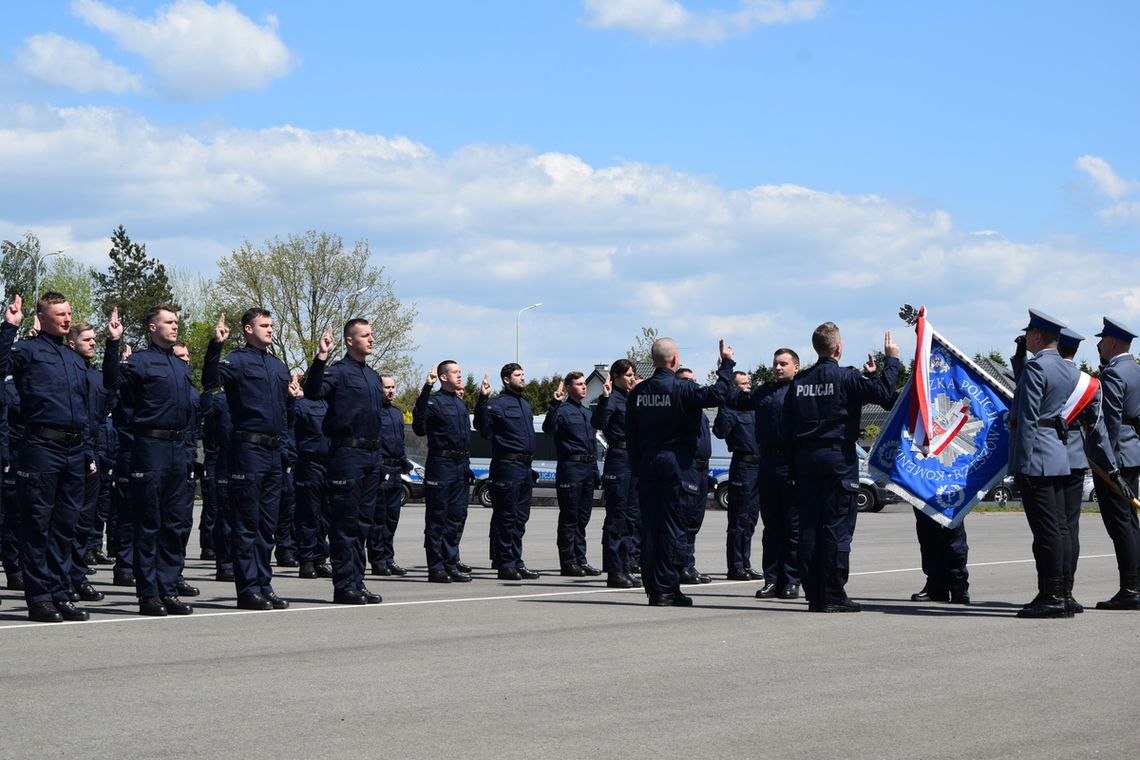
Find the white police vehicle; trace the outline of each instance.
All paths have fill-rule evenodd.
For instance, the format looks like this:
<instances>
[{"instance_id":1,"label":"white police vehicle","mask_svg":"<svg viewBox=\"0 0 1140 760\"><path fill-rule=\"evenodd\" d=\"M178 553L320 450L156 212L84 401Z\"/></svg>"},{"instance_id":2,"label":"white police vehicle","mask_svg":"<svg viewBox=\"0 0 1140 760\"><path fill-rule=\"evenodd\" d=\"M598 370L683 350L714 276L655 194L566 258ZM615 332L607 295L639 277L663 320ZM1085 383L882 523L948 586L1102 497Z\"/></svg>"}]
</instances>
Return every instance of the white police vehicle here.
<instances>
[{"instance_id":1,"label":"white police vehicle","mask_svg":"<svg viewBox=\"0 0 1140 760\"><path fill-rule=\"evenodd\" d=\"M403 490L401 498L401 506L413 500L422 500L424 496L424 467L413 460L409 459L413 466L412 470L407 473L401 473L401 478Z\"/></svg>"}]
</instances>

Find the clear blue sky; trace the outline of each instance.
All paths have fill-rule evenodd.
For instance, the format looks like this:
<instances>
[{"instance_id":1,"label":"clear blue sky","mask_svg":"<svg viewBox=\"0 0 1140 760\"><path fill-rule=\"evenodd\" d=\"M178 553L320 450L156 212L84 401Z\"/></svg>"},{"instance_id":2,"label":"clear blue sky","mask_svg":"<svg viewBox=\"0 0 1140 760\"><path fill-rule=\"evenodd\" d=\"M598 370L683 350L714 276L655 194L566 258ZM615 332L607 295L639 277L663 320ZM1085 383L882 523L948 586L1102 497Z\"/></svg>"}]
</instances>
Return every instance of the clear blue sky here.
<instances>
[{"instance_id":1,"label":"clear blue sky","mask_svg":"<svg viewBox=\"0 0 1140 760\"><path fill-rule=\"evenodd\" d=\"M239 243L316 228L368 240L402 296L419 304L417 359L424 365L453 354L479 374L513 358L515 311L538 300L545 306L524 316L524 363L532 376L582 367L621 356L641 325L655 325L693 349L692 364L709 365L720 333L734 342L748 367L767 360L778 344L806 348L814 324L833 318L848 335L849 355L875 347L901 302L928 304L935 325L966 351L1006 348L1029 306L1043 308L1091 336L1104 312L1140 327L1140 163L1135 136L1140 125L1140 5L1129 2L898 2L601 0L379 3L74 1L11 4L0 32L0 159L4 167L0 229L6 238L33 229L47 247L66 247L99 262L110 230L121 222L163 260L204 272Z\"/></svg>"}]
</instances>

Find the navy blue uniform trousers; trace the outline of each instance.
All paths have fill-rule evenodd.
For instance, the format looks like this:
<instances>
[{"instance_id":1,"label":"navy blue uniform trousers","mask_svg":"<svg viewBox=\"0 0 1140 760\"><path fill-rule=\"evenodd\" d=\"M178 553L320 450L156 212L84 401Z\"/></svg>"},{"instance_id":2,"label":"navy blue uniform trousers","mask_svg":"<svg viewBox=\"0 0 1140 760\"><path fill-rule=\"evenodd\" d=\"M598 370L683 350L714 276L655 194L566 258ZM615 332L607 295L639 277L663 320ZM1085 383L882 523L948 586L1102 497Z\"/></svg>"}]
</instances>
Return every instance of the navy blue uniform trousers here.
<instances>
[{"instance_id":1,"label":"navy blue uniform trousers","mask_svg":"<svg viewBox=\"0 0 1140 760\"><path fill-rule=\"evenodd\" d=\"M491 556L500 569L516 569L523 566L522 543L532 504L533 482L529 463L509 460L492 459L489 477L489 484L492 507Z\"/></svg>"},{"instance_id":2,"label":"navy blue uniform trousers","mask_svg":"<svg viewBox=\"0 0 1140 760\"><path fill-rule=\"evenodd\" d=\"M788 477L775 473L758 476L758 489L760 516L763 523L761 542L761 563L765 582L773 584L780 588L800 584L799 544L800 536L799 511L796 504L795 486Z\"/></svg>"},{"instance_id":3,"label":"navy blue uniform trousers","mask_svg":"<svg viewBox=\"0 0 1140 760\"><path fill-rule=\"evenodd\" d=\"M328 532L329 509L328 504L328 489L326 481L326 468L325 463L301 457L294 471L294 484L296 504L295 516L297 533L298 560L322 563L329 557Z\"/></svg>"},{"instance_id":4,"label":"navy blue uniform trousers","mask_svg":"<svg viewBox=\"0 0 1140 760\"><path fill-rule=\"evenodd\" d=\"M627 574L631 572L632 553L636 535L639 530L637 515L637 493L627 450L611 447L607 452L603 475L603 489L605 501L605 515L602 531L602 569L608 573Z\"/></svg>"},{"instance_id":5,"label":"navy blue uniform trousers","mask_svg":"<svg viewBox=\"0 0 1140 760\"><path fill-rule=\"evenodd\" d=\"M281 496L283 473L280 450L238 440L235 435L228 449L229 461L228 491L231 517L231 552L236 590L239 597L273 592L271 560Z\"/></svg>"},{"instance_id":6,"label":"navy blue uniform trousers","mask_svg":"<svg viewBox=\"0 0 1140 760\"><path fill-rule=\"evenodd\" d=\"M700 490L699 481L702 476L693 466L681 467L674 452L661 450L642 463L638 479L639 502L641 507L641 551L644 587L647 595L680 592L679 577L688 562L687 530L693 519L690 512Z\"/></svg>"},{"instance_id":7,"label":"navy blue uniform trousers","mask_svg":"<svg viewBox=\"0 0 1140 760\"><path fill-rule=\"evenodd\" d=\"M727 567L730 571L751 567L751 549L753 537L759 517L760 505L758 488L759 464L741 461L735 456L730 464L728 485L727 514L726 556Z\"/></svg>"},{"instance_id":8,"label":"navy blue uniform trousers","mask_svg":"<svg viewBox=\"0 0 1140 760\"><path fill-rule=\"evenodd\" d=\"M334 589L343 592L360 589L364 586L365 543L376 509L381 468L379 452L343 446L330 451L326 481L329 510L329 547Z\"/></svg>"},{"instance_id":9,"label":"navy blue uniform trousers","mask_svg":"<svg viewBox=\"0 0 1140 760\"><path fill-rule=\"evenodd\" d=\"M594 486L597 472L596 463L590 462L559 461L557 468L556 479L559 513L557 523L557 547L561 567L587 564L586 529L591 516Z\"/></svg>"},{"instance_id":10,"label":"navy blue uniform trousers","mask_svg":"<svg viewBox=\"0 0 1140 760\"><path fill-rule=\"evenodd\" d=\"M184 564L186 543L192 529L194 485L190 455L183 440L171 441L136 436L132 450L130 480L130 496L134 514L134 546L133 569L139 598L177 595L176 585L181 575Z\"/></svg>"},{"instance_id":11,"label":"navy blue uniform trousers","mask_svg":"<svg viewBox=\"0 0 1140 760\"><path fill-rule=\"evenodd\" d=\"M467 479L468 459L457 460L435 455L429 452L425 468L425 552L429 572L454 572L459 561L459 546L467 516L468 502L468 484Z\"/></svg>"},{"instance_id":12,"label":"navy blue uniform trousers","mask_svg":"<svg viewBox=\"0 0 1140 760\"><path fill-rule=\"evenodd\" d=\"M400 468L386 465L381 462L377 497L368 535L367 547L368 561L372 564L386 564L394 561L394 535L398 527L402 507L403 487Z\"/></svg>"},{"instance_id":13,"label":"navy blue uniform trousers","mask_svg":"<svg viewBox=\"0 0 1140 760\"><path fill-rule=\"evenodd\" d=\"M799 546L802 584L810 605L817 607L846 600L845 586L849 575L849 556L857 513L857 499L859 480L857 459L853 448L836 444L810 447L797 452L795 476L797 502L800 509L801 534Z\"/></svg>"}]
</instances>

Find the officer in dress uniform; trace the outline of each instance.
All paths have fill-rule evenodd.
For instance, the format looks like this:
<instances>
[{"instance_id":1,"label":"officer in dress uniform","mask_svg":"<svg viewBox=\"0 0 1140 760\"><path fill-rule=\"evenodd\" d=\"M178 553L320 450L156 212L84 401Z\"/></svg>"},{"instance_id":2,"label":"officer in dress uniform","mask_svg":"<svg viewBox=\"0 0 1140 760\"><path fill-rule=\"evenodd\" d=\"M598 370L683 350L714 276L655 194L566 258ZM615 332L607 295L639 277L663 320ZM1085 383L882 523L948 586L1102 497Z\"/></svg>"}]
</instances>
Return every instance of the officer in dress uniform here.
<instances>
[{"instance_id":1,"label":"officer in dress uniform","mask_svg":"<svg viewBox=\"0 0 1140 760\"><path fill-rule=\"evenodd\" d=\"M327 407L327 401L302 398L296 399L294 429L298 452L297 464L294 473L299 569L299 578L333 578L332 569L327 563L329 549L327 537L329 509L326 484L329 446L328 439L323 430ZM300 382L299 376L295 376L295 381Z\"/></svg>"},{"instance_id":2,"label":"officer in dress uniform","mask_svg":"<svg viewBox=\"0 0 1140 760\"><path fill-rule=\"evenodd\" d=\"M325 367L334 343L331 327L321 338L317 355L309 368L304 386L305 397L311 400L325 400L328 405L322 428L330 443L326 481L329 514L328 524L335 604L379 604L382 596L370 591L364 584L366 534L375 510L381 476L381 413L383 393L380 377L366 362L373 349L372 327L365 319L348 320L343 330L346 357Z\"/></svg>"},{"instance_id":3,"label":"officer in dress uniform","mask_svg":"<svg viewBox=\"0 0 1140 760\"><path fill-rule=\"evenodd\" d=\"M37 336L12 345L23 318L22 300L19 296L7 307L0 333L0 375L12 374L19 396L26 434L16 460L17 493L22 507L20 523L21 557L29 619L39 622L79 621L88 619L88 611L77 608L71 600L69 569L76 539L75 532L83 502L86 478L94 474L94 460L91 446L87 372L83 359L63 343L71 324L71 308L62 294L46 291L36 303L40 327Z\"/></svg>"},{"instance_id":4,"label":"officer in dress uniform","mask_svg":"<svg viewBox=\"0 0 1140 760\"><path fill-rule=\"evenodd\" d=\"M130 499L134 518L133 573L140 614L155 616L192 614L193 607L180 599L178 594L192 595L198 591L181 580L185 557L186 538L193 526L193 460L186 442L187 432L195 420L194 406L197 400L189 364L173 353L178 336L178 316L169 306L154 306L144 317L150 343L148 348L133 353L125 362L118 362L122 324L111 325L103 363L105 387L117 392L130 415L128 425L133 438L130 469Z\"/></svg>"},{"instance_id":5,"label":"officer in dress uniform","mask_svg":"<svg viewBox=\"0 0 1140 760\"><path fill-rule=\"evenodd\" d=\"M596 445L590 411L581 405L588 391L584 373L572 370L560 383L548 408L542 427L544 432L553 436L557 454L556 486L559 509L556 541L559 557L561 575L572 577L597 576L603 572L587 563L586 529L593 508L593 492L598 479L596 460Z\"/></svg>"},{"instance_id":6,"label":"officer in dress uniform","mask_svg":"<svg viewBox=\"0 0 1140 760\"><path fill-rule=\"evenodd\" d=\"M200 397L201 415L203 422L203 448L205 458L203 484L203 502L207 491L212 491L215 507L211 527L211 542L215 567L215 580L222 582L233 582L232 532L233 512L230 504L229 457L229 445L233 435L233 427L228 404L224 388L207 389Z\"/></svg>"},{"instance_id":7,"label":"officer in dress uniform","mask_svg":"<svg viewBox=\"0 0 1140 760\"><path fill-rule=\"evenodd\" d=\"M394 535L399 525L403 496L402 473L410 472L413 466L406 456L405 441L405 426L403 412L392 403L396 392L396 384L393 375L381 374L383 396L380 411L380 432L381 478L375 512L368 539L368 551L372 574L379 576L404 576L408 571L394 561Z\"/></svg>"},{"instance_id":8,"label":"officer in dress uniform","mask_svg":"<svg viewBox=\"0 0 1140 760\"><path fill-rule=\"evenodd\" d=\"M1110 474L1116 485L1115 489L1098 478L1095 486L1102 519L1114 545L1120 577L1120 590L1111 599L1097 603L1097 609L1140 609L1140 525L1130 499L1137 494L1140 477L1140 366L1129 352L1132 340L1137 337L1134 332L1115 319L1104 317L1098 348L1102 369L1099 377L1103 396L1103 419L1112 455L1111 466L1118 471Z\"/></svg>"},{"instance_id":9,"label":"officer in dress uniform","mask_svg":"<svg viewBox=\"0 0 1140 760\"><path fill-rule=\"evenodd\" d=\"M229 497L231 516L231 549L238 608L251 610L287 609L290 603L277 596L272 586L272 556L284 474L282 451L287 430L292 421L293 398L289 392L290 376L284 363L267 351L273 340L273 320L266 309L250 308L242 315L241 322L245 345L221 358L223 346L230 333L223 314L219 317L203 363L203 384L208 389L224 387L233 428L229 451Z\"/></svg>"},{"instance_id":10,"label":"officer in dress uniform","mask_svg":"<svg viewBox=\"0 0 1140 760\"><path fill-rule=\"evenodd\" d=\"M774 353L772 368L774 379L752 391L747 404L756 414L756 431L758 452L761 458L757 486L760 515L763 522L762 549L763 586L756 591L756 598L798 599L800 588L799 535L799 516L789 454L783 435L783 415L788 391L800 365L798 354L790 348L779 348Z\"/></svg>"},{"instance_id":11,"label":"officer in dress uniform","mask_svg":"<svg viewBox=\"0 0 1140 760\"><path fill-rule=\"evenodd\" d=\"M724 440L732 456L730 465L728 482L726 548L727 576L729 580L756 580L765 577L751 567L751 545L759 514L758 476L760 459L754 410L736 411L723 404L718 410L713 426L713 434ZM751 397L751 382L747 373L735 372L732 379L737 393L746 397Z\"/></svg>"},{"instance_id":12,"label":"officer in dress uniform","mask_svg":"<svg viewBox=\"0 0 1140 760\"><path fill-rule=\"evenodd\" d=\"M680 592L680 575L688 561L686 529L692 519L688 514L700 489L700 475L695 463L700 424L705 424L703 408L719 406L730 392L733 363L733 349L720 342L720 363L715 384L704 387L678 379L675 374L680 364L676 343L671 338L660 338L651 346L651 356L655 369L653 376L637 385L628 396L626 434L632 467L638 478L639 500L642 511L642 579L651 606L692 606L692 599Z\"/></svg>"},{"instance_id":13,"label":"officer in dress uniform","mask_svg":"<svg viewBox=\"0 0 1140 760\"><path fill-rule=\"evenodd\" d=\"M634 365L629 359L618 359L611 365L608 378L591 418L592 426L603 434L607 447L602 476L605 505L605 516L602 532L602 569L607 575L607 586L613 588L642 588L641 579L634 573L632 551L637 524L637 490L630 463L626 437L626 414L628 394L638 382Z\"/></svg>"},{"instance_id":14,"label":"officer in dress uniform","mask_svg":"<svg viewBox=\"0 0 1140 760\"><path fill-rule=\"evenodd\" d=\"M501 368L502 391L493 398L489 376L484 376L474 414L474 427L481 436L491 441L492 447L489 482L493 513L491 542L498 565L498 578L502 580L534 580L541 575L527 568L522 556L522 541L531 510L533 480L531 466L536 442L532 408L522 394L526 383L523 368L516 363L508 363Z\"/></svg>"},{"instance_id":15,"label":"officer in dress uniform","mask_svg":"<svg viewBox=\"0 0 1140 760\"><path fill-rule=\"evenodd\" d=\"M711 436L707 418L702 414L698 427L698 439L694 462L700 477L698 481L698 491L693 497L687 511L689 518L686 540L687 561L681 576L681 583L691 585L711 583L711 577L698 571L695 565L696 539L705 517L708 494L714 483L709 474L709 468L711 456ZM680 368L675 372L676 379L696 383L694 371L688 368Z\"/></svg>"},{"instance_id":16,"label":"officer in dress uniform","mask_svg":"<svg viewBox=\"0 0 1140 760\"><path fill-rule=\"evenodd\" d=\"M442 583L471 581L470 568L460 561L459 545L467 515L469 459L471 420L466 406L461 397L463 382L460 365L452 360L444 360L429 374L413 409L413 433L427 438L428 454L425 470L425 549L430 582ZM433 392L434 384L438 377L441 387L438 392Z\"/></svg>"},{"instance_id":17,"label":"officer in dress uniform","mask_svg":"<svg viewBox=\"0 0 1140 760\"><path fill-rule=\"evenodd\" d=\"M859 433L862 406L871 402L889 408L899 368L899 349L887 331L884 342L885 366L882 373L876 376L877 366L870 354L862 372L853 367L840 367L844 344L838 327L830 321L817 326L811 339L819 361L792 380L787 392L784 418L786 448L790 451L800 517L800 553L801 577L811 612L859 612L862 607L847 596L845 586L849 572L849 554L857 513L856 501L859 485L858 460L855 448Z\"/></svg>"}]
</instances>

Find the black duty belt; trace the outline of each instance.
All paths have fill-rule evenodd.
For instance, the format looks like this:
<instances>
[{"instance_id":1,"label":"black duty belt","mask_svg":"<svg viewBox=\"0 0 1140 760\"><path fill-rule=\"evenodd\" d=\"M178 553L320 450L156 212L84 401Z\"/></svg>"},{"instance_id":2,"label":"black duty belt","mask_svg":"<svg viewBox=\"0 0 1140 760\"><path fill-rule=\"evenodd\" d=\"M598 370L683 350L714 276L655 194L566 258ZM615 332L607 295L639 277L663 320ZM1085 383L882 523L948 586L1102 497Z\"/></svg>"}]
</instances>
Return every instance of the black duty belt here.
<instances>
[{"instance_id":1,"label":"black duty belt","mask_svg":"<svg viewBox=\"0 0 1140 760\"><path fill-rule=\"evenodd\" d=\"M608 443L609 448L616 449L626 449L627 445L626 441L613 441Z\"/></svg>"},{"instance_id":2,"label":"black duty belt","mask_svg":"<svg viewBox=\"0 0 1140 760\"><path fill-rule=\"evenodd\" d=\"M500 460L521 462L526 464L530 464L534 458L532 454L526 454L514 452L505 452L492 457Z\"/></svg>"},{"instance_id":3,"label":"black duty belt","mask_svg":"<svg viewBox=\"0 0 1140 760\"><path fill-rule=\"evenodd\" d=\"M596 461L596 456L591 454L589 455L568 455L561 457L561 461L578 462L588 463Z\"/></svg>"},{"instance_id":4,"label":"black duty belt","mask_svg":"<svg viewBox=\"0 0 1140 760\"><path fill-rule=\"evenodd\" d=\"M75 446L79 444L83 441L81 433L77 431L72 431L60 429L39 425L31 425L26 428L27 434L34 435L67 446Z\"/></svg>"},{"instance_id":5,"label":"black duty belt","mask_svg":"<svg viewBox=\"0 0 1140 760\"><path fill-rule=\"evenodd\" d=\"M272 449L280 448L283 444L282 438L277 436L273 436L247 431L236 431L236 436L240 441L253 444Z\"/></svg>"},{"instance_id":6,"label":"black duty belt","mask_svg":"<svg viewBox=\"0 0 1140 760\"><path fill-rule=\"evenodd\" d=\"M469 451L465 450L456 450L442 449L433 452L429 452L429 454L458 461L469 459Z\"/></svg>"},{"instance_id":7,"label":"black duty belt","mask_svg":"<svg viewBox=\"0 0 1140 760\"><path fill-rule=\"evenodd\" d=\"M761 461L761 457L757 454L737 453L733 453L733 459L739 463L752 464L756 464Z\"/></svg>"},{"instance_id":8,"label":"black duty belt","mask_svg":"<svg viewBox=\"0 0 1140 760\"><path fill-rule=\"evenodd\" d=\"M184 440L186 433L185 429L148 429L136 428L131 431L134 435L147 438L171 441Z\"/></svg>"},{"instance_id":9,"label":"black duty belt","mask_svg":"<svg viewBox=\"0 0 1140 760\"><path fill-rule=\"evenodd\" d=\"M344 447L374 451L378 450L381 444L379 440L373 439L364 439L348 436L333 440L333 447Z\"/></svg>"},{"instance_id":10,"label":"black duty belt","mask_svg":"<svg viewBox=\"0 0 1140 760\"><path fill-rule=\"evenodd\" d=\"M402 459L384 457L382 463L386 466L393 467L402 468L404 464L404 460Z\"/></svg>"},{"instance_id":11,"label":"black duty belt","mask_svg":"<svg viewBox=\"0 0 1140 760\"><path fill-rule=\"evenodd\" d=\"M694 464L697 469L708 469L710 460L706 458L694 458Z\"/></svg>"},{"instance_id":12,"label":"black duty belt","mask_svg":"<svg viewBox=\"0 0 1140 760\"><path fill-rule=\"evenodd\" d=\"M1068 436L1068 427L1061 417L1057 416L1058 417L1042 418L1038 420L1038 425L1041 427L1054 429L1062 442L1067 442Z\"/></svg>"}]
</instances>

